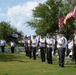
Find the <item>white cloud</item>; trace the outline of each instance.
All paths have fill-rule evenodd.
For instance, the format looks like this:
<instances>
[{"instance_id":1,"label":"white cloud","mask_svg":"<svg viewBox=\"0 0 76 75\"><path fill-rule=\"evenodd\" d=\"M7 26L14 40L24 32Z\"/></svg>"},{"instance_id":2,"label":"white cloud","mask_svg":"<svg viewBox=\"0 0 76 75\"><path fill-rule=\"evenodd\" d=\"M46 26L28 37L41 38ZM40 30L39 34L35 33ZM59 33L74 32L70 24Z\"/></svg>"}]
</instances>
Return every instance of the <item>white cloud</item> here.
<instances>
[{"instance_id":1,"label":"white cloud","mask_svg":"<svg viewBox=\"0 0 76 75\"><path fill-rule=\"evenodd\" d=\"M6 15L2 13L0 13L0 17L1 15L2 17Z\"/></svg>"},{"instance_id":2,"label":"white cloud","mask_svg":"<svg viewBox=\"0 0 76 75\"><path fill-rule=\"evenodd\" d=\"M26 25L23 25L23 24L32 19L32 9L34 9L38 4L39 3L38 0L35 1L31 2L23 3L25 4L21 5L13 6L12 8L8 8L7 17L8 17L8 21L10 21L12 25L16 27L18 30L23 30L21 31L26 32L24 33L30 35L35 32L34 31L33 29L32 31L30 27L26 27ZM42 2L45 0L41 1L43 0L40 1Z\"/></svg>"},{"instance_id":3,"label":"white cloud","mask_svg":"<svg viewBox=\"0 0 76 75\"><path fill-rule=\"evenodd\" d=\"M8 8L7 17L8 15L8 20L10 20L12 25L13 25L20 30L24 30L22 31L29 29L25 27L27 26L22 25L27 22L26 21L30 20L31 18L32 20L32 9L39 4L37 3L39 2L26 2L28 3L24 3L23 5L18 5L11 8Z\"/></svg>"}]
</instances>

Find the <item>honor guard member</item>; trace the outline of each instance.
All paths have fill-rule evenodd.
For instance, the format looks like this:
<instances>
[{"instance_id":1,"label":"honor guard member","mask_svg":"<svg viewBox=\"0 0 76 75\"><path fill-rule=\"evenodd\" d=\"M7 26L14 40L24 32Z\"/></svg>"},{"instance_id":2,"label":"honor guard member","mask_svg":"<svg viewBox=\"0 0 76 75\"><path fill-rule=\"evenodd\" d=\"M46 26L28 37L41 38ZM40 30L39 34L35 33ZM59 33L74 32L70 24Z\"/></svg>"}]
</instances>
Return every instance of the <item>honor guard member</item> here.
<instances>
[{"instance_id":1,"label":"honor guard member","mask_svg":"<svg viewBox=\"0 0 76 75\"><path fill-rule=\"evenodd\" d=\"M28 39L26 35L24 38L24 44L26 56L28 56Z\"/></svg>"},{"instance_id":2,"label":"honor guard member","mask_svg":"<svg viewBox=\"0 0 76 75\"><path fill-rule=\"evenodd\" d=\"M74 31L74 37L73 48L73 58L75 62L76 65L76 28Z\"/></svg>"},{"instance_id":3,"label":"honor guard member","mask_svg":"<svg viewBox=\"0 0 76 75\"><path fill-rule=\"evenodd\" d=\"M73 40L70 38L68 42L68 50L69 50L68 54L73 51Z\"/></svg>"},{"instance_id":4,"label":"honor guard member","mask_svg":"<svg viewBox=\"0 0 76 75\"><path fill-rule=\"evenodd\" d=\"M36 60L36 52L37 42L36 35L33 35L32 44L33 55L33 59Z\"/></svg>"},{"instance_id":5,"label":"honor guard member","mask_svg":"<svg viewBox=\"0 0 76 75\"><path fill-rule=\"evenodd\" d=\"M3 37L1 40L1 49L3 53L5 49L5 47L6 42Z\"/></svg>"},{"instance_id":6,"label":"honor guard member","mask_svg":"<svg viewBox=\"0 0 76 75\"><path fill-rule=\"evenodd\" d=\"M32 54L31 45L31 36L28 36L28 55L31 59L32 55L31 52Z\"/></svg>"},{"instance_id":7,"label":"honor guard member","mask_svg":"<svg viewBox=\"0 0 76 75\"><path fill-rule=\"evenodd\" d=\"M11 53L15 53L14 52L15 45L16 45L14 41L11 41L10 43L11 49Z\"/></svg>"},{"instance_id":8,"label":"honor guard member","mask_svg":"<svg viewBox=\"0 0 76 75\"><path fill-rule=\"evenodd\" d=\"M48 34L48 37L46 42L47 44L47 60L48 64L52 64L52 51L53 43L53 39L51 34Z\"/></svg>"},{"instance_id":9,"label":"honor guard member","mask_svg":"<svg viewBox=\"0 0 76 75\"><path fill-rule=\"evenodd\" d=\"M65 37L64 38L64 34L65 33L61 32L59 34L59 39L57 41L57 45L59 58L59 66L64 67L64 63L65 53L67 41Z\"/></svg>"},{"instance_id":10,"label":"honor guard member","mask_svg":"<svg viewBox=\"0 0 76 75\"><path fill-rule=\"evenodd\" d=\"M46 41L44 35L42 34L40 38L39 45L40 45L40 49L41 59L42 62L45 62L45 45Z\"/></svg>"},{"instance_id":11,"label":"honor guard member","mask_svg":"<svg viewBox=\"0 0 76 75\"><path fill-rule=\"evenodd\" d=\"M73 57L72 58L73 48L73 40L70 38L68 42L68 47L69 53L68 57L69 57L71 61Z\"/></svg>"}]
</instances>

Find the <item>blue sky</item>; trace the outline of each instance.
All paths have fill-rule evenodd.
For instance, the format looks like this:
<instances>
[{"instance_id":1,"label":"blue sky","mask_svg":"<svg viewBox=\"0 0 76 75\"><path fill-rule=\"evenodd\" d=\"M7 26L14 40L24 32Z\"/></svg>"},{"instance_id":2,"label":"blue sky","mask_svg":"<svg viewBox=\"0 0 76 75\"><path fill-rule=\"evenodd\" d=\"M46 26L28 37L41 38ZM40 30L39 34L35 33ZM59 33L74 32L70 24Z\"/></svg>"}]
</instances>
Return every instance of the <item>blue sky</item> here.
<instances>
[{"instance_id":1,"label":"blue sky","mask_svg":"<svg viewBox=\"0 0 76 75\"><path fill-rule=\"evenodd\" d=\"M3 21L10 22L11 25L15 27L19 30L24 31L22 32L26 35L32 35L36 33L34 31L36 30L34 30L29 27L28 28L26 23L25 25L23 24L32 19L32 9L33 9L39 4L37 3L42 3L46 1L47 0L0 0L0 22Z\"/></svg>"}]
</instances>

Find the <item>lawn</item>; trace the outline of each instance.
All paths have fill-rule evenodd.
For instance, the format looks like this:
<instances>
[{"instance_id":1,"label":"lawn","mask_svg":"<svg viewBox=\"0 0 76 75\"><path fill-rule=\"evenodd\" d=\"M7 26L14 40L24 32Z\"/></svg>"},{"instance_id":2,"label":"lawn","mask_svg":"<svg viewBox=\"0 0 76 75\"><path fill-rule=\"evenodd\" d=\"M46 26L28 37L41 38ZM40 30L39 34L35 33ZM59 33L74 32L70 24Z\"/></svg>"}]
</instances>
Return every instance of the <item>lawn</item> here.
<instances>
[{"instance_id":1,"label":"lawn","mask_svg":"<svg viewBox=\"0 0 76 75\"><path fill-rule=\"evenodd\" d=\"M34 60L29 58L24 55L26 54L21 54L17 53L13 54L9 53L0 53L0 75L76 75L76 68L74 64L74 63L69 64L65 64L65 67L63 68L59 67L58 64L56 57L55 55L53 58L53 64L47 64L47 62L41 62L40 57L37 57L37 60Z\"/></svg>"}]
</instances>

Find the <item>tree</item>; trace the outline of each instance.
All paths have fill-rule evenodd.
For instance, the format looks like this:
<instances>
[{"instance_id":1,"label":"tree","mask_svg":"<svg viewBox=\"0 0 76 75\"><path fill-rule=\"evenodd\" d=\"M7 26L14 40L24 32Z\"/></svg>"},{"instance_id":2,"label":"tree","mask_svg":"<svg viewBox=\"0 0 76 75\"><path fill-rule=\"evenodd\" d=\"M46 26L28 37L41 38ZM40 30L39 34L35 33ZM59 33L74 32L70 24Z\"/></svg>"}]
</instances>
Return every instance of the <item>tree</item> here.
<instances>
[{"instance_id":1,"label":"tree","mask_svg":"<svg viewBox=\"0 0 76 75\"><path fill-rule=\"evenodd\" d=\"M8 37L12 32L18 32L22 34L24 34L20 31L19 31L15 28L10 25L10 23L2 21L1 23L0 21L0 38L5 38L7 41L8 42L12 39Z\"/></svg>"},{"instance_id":2,"label":"tree","mask_svg":"<svg viewBox=\"0 0 76 75\"><path fill-rule=\"evenodd\" d=\"M72 38L73 30L75 27L75 18L71 18L67 20L67 24L65 25L64 26L62 30L65 32L67 38L68 40L71 36ZM63 0L62 4L63 2L63 7L61 7L61 11L63 11L64 19L66 15L73 10L75 2L76 2L75 0L68 0L64 1L65 0Z\"/></svg>"},{"instance_id":3,"label":"tree","mask_svg":"<svg viewBox=\"0 0 76 75\"><path fill-rule=\"evenodd\" d=\"M35 29L36 31L35 30L36 34L40 35L41 34L45 34L46 35L48 33L55 33L56 31L57 29L58 31L58 24L59 12L61 11L63 14L64 19L65 17L69 12L73 10L74 4L76 1L74 0L48 0L42 4L41 3L36 7L35 8L34 10L33 8L33 20L26 22L28 23L28 27L29 25L30 27ZM68 38L72 36L70 34L74 33L73 32L73 30L75 27L76 22L75 24L75 18L71 18L67 20L67 24L63 26L65 27L62 28L62 31L64 31L66 35L67 39L70 39ZM60 11L59 9L60 7Z\"/></svg>"},{"instance_id":4,"label":"tree","mask_svg":"<svg viewBox=\"0 0 76 75\"><path fill-rule=\"evenodd\" d=\"M34 10L33 8L33 15L34 19L30 21L26 22L28 23L28 26L30 26L35 29L36 29L36 32L35 30L36 34L40 35L38 34L43 34L47 35L45 34L52 32L50 33L55 33L56 30L58 30L58 16L59 10L59 6L62 6L61 1L62 0L46 0L48 1L42 4L41 3L36 7L35 8Z\"/></svg>"}]
</instances>

